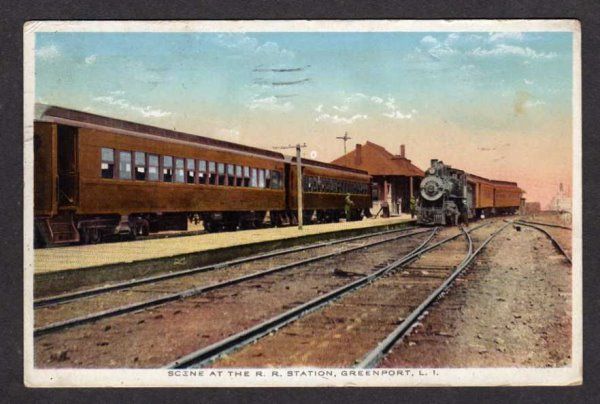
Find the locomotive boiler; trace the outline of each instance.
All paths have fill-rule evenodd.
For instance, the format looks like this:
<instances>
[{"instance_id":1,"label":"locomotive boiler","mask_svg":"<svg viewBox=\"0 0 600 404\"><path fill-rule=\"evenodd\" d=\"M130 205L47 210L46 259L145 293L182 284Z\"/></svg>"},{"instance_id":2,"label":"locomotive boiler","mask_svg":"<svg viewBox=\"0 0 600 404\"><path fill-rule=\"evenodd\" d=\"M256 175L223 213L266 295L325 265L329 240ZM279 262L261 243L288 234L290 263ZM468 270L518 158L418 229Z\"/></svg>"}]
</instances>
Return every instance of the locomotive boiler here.
<instances>
[{"instance_id":1,"label":"locomotive boiler","mask_svg":"<svg viewBox=\"0 0 600 404\"><path fill-rule=\"evenodd\" d=\"M469 218L516 214L524 202L523 195L524 191L514 182L495 180L485 178L453 168L436 159L433 159L424 179L421 181L419 197L417 203L417 220L418 224L439 225L468 223Z\"/></svg>"},{"instance_id":2,"label":"locomotive boiler","mask_svg":"<svg viewBox=\"0 0 600 404\"><path fill-rule=\"evenodd\" d=\"M467 175L464 171L453 168L436 159L431 159L431 167L427 170L425 178L420 182L420 193L417 205L417 223L420 224L441 225L452 224L456 225L460 222L468 222L469 211L467 189Z\"/></svg>"}]
</instances>

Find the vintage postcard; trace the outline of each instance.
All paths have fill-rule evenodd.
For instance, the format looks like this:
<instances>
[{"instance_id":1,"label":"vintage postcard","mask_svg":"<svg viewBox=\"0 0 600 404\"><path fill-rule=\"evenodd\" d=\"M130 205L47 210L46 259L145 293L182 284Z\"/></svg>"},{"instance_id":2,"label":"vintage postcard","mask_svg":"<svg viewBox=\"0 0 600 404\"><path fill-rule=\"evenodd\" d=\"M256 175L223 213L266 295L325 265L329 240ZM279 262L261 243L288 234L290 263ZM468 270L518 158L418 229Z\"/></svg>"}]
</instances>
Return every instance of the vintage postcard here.
<instances>
[{"instance_id":1,"label":"vintage postcard","mask_svg":"<svg viewBox=\"0 0 600 404\"><path fill-rule=\"evenodd\" d=\"M404 21L33 21L24 25L25 100L24 109L25 198L24 203L24 350L25 384L31 387L96 386L437 386L574 385L582 383L581 102L581 36L577 20L518 20Z\"/></svg>"}]
</instances>

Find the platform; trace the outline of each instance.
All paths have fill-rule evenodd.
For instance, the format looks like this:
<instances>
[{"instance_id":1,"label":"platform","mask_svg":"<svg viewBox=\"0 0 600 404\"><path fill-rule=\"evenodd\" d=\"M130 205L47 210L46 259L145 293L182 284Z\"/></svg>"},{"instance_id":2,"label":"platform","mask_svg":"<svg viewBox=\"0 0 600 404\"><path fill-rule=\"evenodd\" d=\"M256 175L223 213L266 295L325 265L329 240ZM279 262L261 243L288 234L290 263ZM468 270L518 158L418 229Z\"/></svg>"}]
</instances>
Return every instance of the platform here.
<instances>
[{"instance_id":1,"label":"platform","mask_svg":"<svg viewBox=\"0 0 600 404\"><path fill-rule=\"evenodd\" d=\"M186 268L214 263L278 248L283 248L304 243L310 243L329 238L343 237L375 231L381 228L398 227L412 222L409 215L399 217L367 219L355 222L306 225L301 231L296 227L269 228L178 237L141 240L80 246L82 245L34 250L34 269L36 282L52 278L52 283L65 282L73 287L82 282L86 284L142 276L152 273ZM76 276L96 278L88 281L76 280ZM115 274L117 269L127 269L129 273ZM36 290L41 285L36 284Z\"/></svg>"}]
</instances>

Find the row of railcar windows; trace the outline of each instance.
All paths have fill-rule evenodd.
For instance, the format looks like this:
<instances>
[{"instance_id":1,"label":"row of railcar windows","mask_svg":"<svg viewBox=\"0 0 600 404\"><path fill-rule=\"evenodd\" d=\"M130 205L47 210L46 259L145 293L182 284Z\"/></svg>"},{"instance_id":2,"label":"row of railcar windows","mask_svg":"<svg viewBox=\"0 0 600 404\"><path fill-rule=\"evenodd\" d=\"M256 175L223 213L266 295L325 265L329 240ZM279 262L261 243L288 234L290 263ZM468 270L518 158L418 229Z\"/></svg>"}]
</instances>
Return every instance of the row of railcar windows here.
<instances>
[{"instance_id":1,"label":"row of railcar windows","mask_svg":"<svg viewBox=\"0 0 600 404\"><path fill-rule=\"evenodd\" d=\"M347 181L324 177L316 176L303 176L303 191L308 192L342 193L361 194L369 194L369 189L368 184L351 181Z\"/></svg>"},{"instance_id":2,"label":"row of railcar windows","mask_svg":"<svg viewBox=\"0 0 600 404\"><path fill-rule=\"evenodd\" d=\"M229 186L282 189L282 175L280 171L250 167L218 162L158 155L142 152L121 151L110 148L101 148L101 178L149 181L156 181L195 184L224 185Z\"/></svg>"}]
</instances>

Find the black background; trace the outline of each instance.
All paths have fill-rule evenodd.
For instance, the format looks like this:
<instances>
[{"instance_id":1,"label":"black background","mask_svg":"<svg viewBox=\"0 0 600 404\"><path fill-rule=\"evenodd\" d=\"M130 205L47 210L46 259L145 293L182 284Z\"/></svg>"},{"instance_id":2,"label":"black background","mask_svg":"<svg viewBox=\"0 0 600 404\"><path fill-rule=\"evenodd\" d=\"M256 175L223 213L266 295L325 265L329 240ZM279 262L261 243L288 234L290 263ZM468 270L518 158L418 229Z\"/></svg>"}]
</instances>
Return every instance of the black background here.
<instances>
[{"instance_id":1,"label":"black background","mask_svg":"<svg viewBox=\"0 0 600 404\"><path fill-rule=\"evenodd\" d=\"M600 9L598 1L428 1L422 0L400 1L242 1L185 1L181 0L151 1L105 0L98 1L25 0L0 3L0 27L2 38L0 42L0 122L0 255L3 264L0 268L2 301L0 323L0 358L1 364L0 401L49 402L121 401L142 402L158 400L171 402L194 401L312 402L335 401L342 403L415 401L456 403L461 402L515 401L540 402L596 402L600 400L598 342L600 325L598 281L600 274L597 228L599 224L597 182L600 141L598 121L600 104L598 74L600 70L598 54ZM583 264L584 386L564 387L495 388L402 388L368 389L363 388L291 389L159 389L151 391L143 389L26 389L23 384L23 267L22 263L23 213L23 137L23 24L30 20L116 20L237 19L464 19L469 18L490 19L567 18L580 20L582 25L583 117Z\"/></svg>"}]
</instances>

